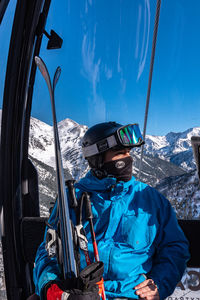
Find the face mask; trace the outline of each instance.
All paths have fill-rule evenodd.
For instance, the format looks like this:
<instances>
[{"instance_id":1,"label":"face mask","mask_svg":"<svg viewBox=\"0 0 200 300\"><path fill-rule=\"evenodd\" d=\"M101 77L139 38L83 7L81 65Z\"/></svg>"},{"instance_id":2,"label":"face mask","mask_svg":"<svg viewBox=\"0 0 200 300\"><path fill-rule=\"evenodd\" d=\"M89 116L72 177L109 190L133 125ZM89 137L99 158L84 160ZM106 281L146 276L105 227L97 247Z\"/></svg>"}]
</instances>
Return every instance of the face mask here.
<instances>
[{"instance_id":1,"label":"face mask","mask_svg":"<svg viewBox=\"0 0 200 300\"><path fill-rule=\"evenodd\" d=\"M106 172L108 176L110 175L116 178L118 182L119 181L123 181L126 182L130 180L132 177L132 166L133 160L131 156L130 156L116 160L111 161L104 163L104 164L101 169L105 171L107 171Z\"/></svg>"}]
</instances>

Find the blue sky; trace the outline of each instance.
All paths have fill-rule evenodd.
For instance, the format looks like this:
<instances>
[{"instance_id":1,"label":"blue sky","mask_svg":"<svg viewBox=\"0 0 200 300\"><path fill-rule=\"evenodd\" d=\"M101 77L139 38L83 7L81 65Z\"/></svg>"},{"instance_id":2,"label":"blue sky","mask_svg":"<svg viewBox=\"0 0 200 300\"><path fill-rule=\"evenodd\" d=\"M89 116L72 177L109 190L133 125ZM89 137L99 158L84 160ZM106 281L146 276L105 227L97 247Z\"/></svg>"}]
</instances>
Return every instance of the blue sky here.
<instances>
[{"instance_id":1,"label":"blue sky","mask_svg":"<svg viewBox=\"0 0 200 300\"><path fill-rule=\"evenodd\" d=\"M51 77L59 64L63 70L56 88L56 105L58 121L68 118L89 126L102 121L115 120L124 124L138 122L143 130L144 114L149 72L151 50L156 3L156 0L105 0L97 1L90 0L74 1L60 0L58 6L58 1L52 0L46 31L53 29L64 38L63 45L61 50L46 50L47 38L44 36L40 55L47 64ZM151 95L147 133L158 135L166 134L171 131L178 132L199 125L200 97L200 60L199 55L200 45L199 36L200 20L199 16L200 4L198 0L193 0L191 5L188 0L162 1ZM47 88L43 79L38 71L36 78L32 111L33 116L52 125L50 102ZM1 78L4 78L6 51L9 41L8 27L5 21L0 27L0 40L6 39L6 43L0 43L0 48L2 55L2 62L0 61ZM8 18L13 10L15 1L11 1L7 14ZM0 83L0 104L2 108L3 79Z\"/></svg>"}]
</instances>

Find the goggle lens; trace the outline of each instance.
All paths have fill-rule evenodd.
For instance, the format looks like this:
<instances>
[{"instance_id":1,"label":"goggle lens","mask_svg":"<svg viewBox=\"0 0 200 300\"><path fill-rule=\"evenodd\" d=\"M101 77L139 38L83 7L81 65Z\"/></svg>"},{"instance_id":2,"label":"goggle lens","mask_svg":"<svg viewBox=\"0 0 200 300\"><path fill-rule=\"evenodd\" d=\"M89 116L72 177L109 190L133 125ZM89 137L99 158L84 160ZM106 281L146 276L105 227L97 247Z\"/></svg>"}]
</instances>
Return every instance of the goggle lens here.
<instances>
[{"instance_id":1,"label":"goggle lens","mask_svg":"<svg viewBox=\"0 0 200 300\"><path fill-rule=\"evenodd\" d=\"M132 124L130 125L124 126L124 127L119 129L118 131L118 135L121 142L124 146L135 146L140 145L144 143L143 140L142 135L139 128L138 124Z\"/></svg>"}]
</instances>

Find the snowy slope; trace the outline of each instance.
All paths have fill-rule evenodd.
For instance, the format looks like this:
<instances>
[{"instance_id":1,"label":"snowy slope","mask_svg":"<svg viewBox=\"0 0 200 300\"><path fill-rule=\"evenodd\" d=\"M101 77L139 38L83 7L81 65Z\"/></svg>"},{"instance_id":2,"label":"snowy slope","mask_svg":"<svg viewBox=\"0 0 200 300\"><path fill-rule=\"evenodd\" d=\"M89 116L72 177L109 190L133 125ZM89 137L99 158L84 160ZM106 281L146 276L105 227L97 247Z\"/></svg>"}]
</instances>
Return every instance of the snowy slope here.
<instances>
[{"instance_id":1,"label":"snowy slope","mask_svg":"<svg viewBox=\"0 0 200 300\"><path fill-rule=\"evenodd\" d=\"M190 141L192 136L200 136L200 127L195 127L179 133L170 132L165 136L160 136L146 135L145 153L147 156L156 157L166 161L171 162L187 171L194 169L195 165ZM80 166L84 166L83 169L86 169L86 164L81 155L81 139L87 127L69 119L65 119L58 124L60 140L64 158L63 163L65 168L69 169L74 177L78 179L84 172ZM55 167L54 152L53 131L53 127L35 118L31 118L30 132L29 153L31 156L41 161L50 166ZM1 122L2 110L0 110L0 124ZM139 149L135 151L139 154L140 150Z\"/></svg>"},{"instance_id":2,"label":"snowy slope","mask_svg":"<svg viewBox=\"0 0 200 300\"><path fill-rule=\"evenodd\" d=\"M147 135L145 147L145 156L158 158L172 163L187 171L195 168L195 164L191 146L191 136L195 135L200 136L200 127L196 127L180 133L169 133L165 136L157 136ZM63 152L63 161L64 167L69 169L74 177L78 178L81 176L83 171L80 165L84 165L83 169L85 169L86 165L81 154L81 139L87 129L86 125L81 125L69 119L66 119L58 123L59 134L62 152ZM31 121L30 136L29 151L30 155L39 160L41 160L46 164L55 167L54 156L54 148L52 127L36 119L32 118ZM139 155L140 149L133 151Z\"/></svg>"},{"instance_id":3,"label":"snowy slope","mask_svg":"<svg viewBox=\"0 0 200 300\"><path fill-rule=\"evenodd\" d=\"M87 126L83 125L79 125L79 124L69 119L65 119L58 124L59 135L60 137L60 141L63 157L63 164L64 168L68 169L73 178L77 180L81 178L85 173L88 169L88 165L84 158L83 157L81 149L81 144L82 138L87 130Z\"/></svg>"},{"instance_id":4,"label":"snowy slope","mask_svg":"<svg viewBox=\"0 0 200 300\"><path fill-rule=\"evenodd\" d=\"M195 168L195 164L192 151L191 144L191 136L200 136L200 127L194 127L196 128L191 128L183 132L177 133L171 132L164 136L157 136L147 135L145 149L145 153L166 160L175 164L186 170L191 170Z\"/></svg>"},{"instance_id":5,"label":"snowy slope","mask_svg":"<svg viewBox=\"0 0 200 300\"><path fill-rule=\"evenodd\" d=\"M63 164L64 168L68 169L71 175L76 179L83 175L84 172L87 167L87 164L83 158L81 152L81 139L88 127L79 124L69 119L66 119L58 123L59 138L63 157ZM52 126L46 124L34 118L31 118L30 128L29 149L29 155L42 162L54 168L55 168L55 154L54 145L53 130Z\"/></svg>"},{"instance_id":6,"label":"snowy slope","mask_svg":"<svg viewBox=\"0 0 200 300\"><path fill-rule=\"evenodd\" d=\"M200 192L199 179L196 170L193 170L179 176L173 176L162 179L156 187L157 191L158 190L169 199L171 203L177 214L178 218L183 219L187 218L188 219L200 219Z\"/></svg>"},{"instance_id":7,"label":"snowy slope","mask_svg":"<svg viewBox=\"0 0 200 300\"><path fill-rule=\"evenodd\" d=\"M30 126L29 141L29 155L53 167L55 166L55 161L54 157L55 157L54 147L53 130L52 126L49 125L37 119L33 118L31 118Z\"/></svg>"},{"instance_id":8,"label":"snowy slope","mask_svg":"<svg viewBox=\"0 0 200 300\"><path fill-rule=\"evenodd\" d=\"M158 184L159 180L172 175L177 176L182 174L186 171L194 169L195 165L190 140L192 135L200 135L200 126L180 133L170 133L165 136L154 136L148 135L146 139L143 166L142 179L152 185ZM73 178L78 179L82 177L88 169L88 166L82 155L81 148L81 140L87 128L85 125L81 125L69 119L66 119L58 123L59 136L63 157L63 165L69 172ZM53 132L52 127L36 119L32 118L31 120L29 150L29 154L36 159L54 168L55 169ZM140 153L140 149L135 149L131 152L134 159L134 164L133 171L134 175L138 175Z\"/></svg>"},{"instance_id":9,"label":"snowy slope","mask_svg":"<svg viewBox=\"0 0 200 300\"><path fill-rule=\"evenodd\" d=\"M133 174L137 179L138 180L142 181L152 186L154 186L158 184L160 180L170 176L179 176L185 174L185 171L181 168L171 163L166 160L160 159L159 157L155 157L148 155L144 154L143 158L142 169L140 178L137 176L139 176L140 156L135 150L131 150L131 154L133 158Z\"/></svg>"}]
</instances>

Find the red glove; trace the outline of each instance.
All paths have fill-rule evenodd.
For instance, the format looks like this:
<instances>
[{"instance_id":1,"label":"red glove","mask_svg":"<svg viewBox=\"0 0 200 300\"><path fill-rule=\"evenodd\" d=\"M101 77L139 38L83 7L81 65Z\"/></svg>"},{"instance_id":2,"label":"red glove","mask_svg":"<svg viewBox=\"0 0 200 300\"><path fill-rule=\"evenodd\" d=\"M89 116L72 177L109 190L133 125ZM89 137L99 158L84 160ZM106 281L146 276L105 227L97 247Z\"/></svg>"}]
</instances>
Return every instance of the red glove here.
<instances>
[{"instance_id":1,"label":"red glove","mask_svg":"<svg viewBox=\"0 0 200 300\"><path fill-rule=\"evenodd\" d=\"M46 298L47 296L47 300L58 300L65 299L66 296L67 298L68 293L65 292L59 288L57 284L53 283L55 284L53 284L48 288Z\"/></svg>"},{"instance_id":2,"label":"red glove","mask_svg":"<svg viewBox=\"0 0 200 300\"><path fill-rule=\"evenodd\" d=\"M55 281L51 281L47 283L43 290L44 296L46 300L99 300L100 298L98 288L98 284L102 289L103 285L102 277L103 273L103 262L96 262L89 265L84 269L80 273L78 277L74 278L68 278L63 280ZM101 290L101 295L106 292ZM103 300L105 299L102 297Z\"/></svg>"}]
</instances>

